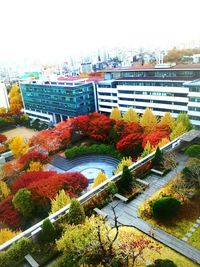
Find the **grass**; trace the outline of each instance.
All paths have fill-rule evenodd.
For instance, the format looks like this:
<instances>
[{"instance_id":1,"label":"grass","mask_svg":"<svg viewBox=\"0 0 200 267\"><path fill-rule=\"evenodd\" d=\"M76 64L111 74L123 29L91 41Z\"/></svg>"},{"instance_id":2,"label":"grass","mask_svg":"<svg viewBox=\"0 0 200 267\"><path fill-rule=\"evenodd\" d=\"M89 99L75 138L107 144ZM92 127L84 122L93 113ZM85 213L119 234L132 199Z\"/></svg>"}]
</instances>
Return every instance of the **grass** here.
<instances>
[{"instance_id":1,"label":"grass","mask_svg":"<svg viewBox=\"0 0 200 267\"><path fill-rule=\"evenodd\" d=\"M200 196L199 196L192 200L189 200L182 205L180 214L179 214L178 218L170 222L165 222L165 223L157 220L152 216L151 211L149 204L156 199L161 197L162 196L167 195L171 195L177 198L177 196L171 193L169 189L172 182L169 182L166 186L158 191L154 194L142 204L139 208L139 213L142 218L143 219L153 225L160 228L168 233L173 235L177 237L178 238L182 238L188 231L195 221L200 215L200 207L198 204L200 201Z\"/></svg>"},{"instance_id":2,"label":"grass","mask_svg":"<svg viewBox=\"0 0 200 267\"><path fill-rule=\"evenodd\" d=\"M200 225L194 233L193 233L191 237L189 237L188 242L189 244L196 248L200 250Z\"/></svg>"},{"instance_id":3,"label":"grass","mask_svg":"<svg viewBox=\"0 0 200 267\"><path fill-rule=\"evenodd\" d=\"M153 241L154 245L159 245L160 249L159 252L155 251L150 248L146 248L143 255L144 255L144 260L138 258L134 266L141 267L147 266L146 265L146 261L154 263L153 262L157 259L169 259L173 261L178 267L197 267L198 265L193 262L180 254L171 249L155 240L144 234L138 230L132 227L126 227L122 226L123 227L120 227L121 234L124 230L134 234L136 237L139 236L144 236L145 239ZM120 235L119 233L119 238L123 238L123 234Z\"/></svg>"}]
</instances>

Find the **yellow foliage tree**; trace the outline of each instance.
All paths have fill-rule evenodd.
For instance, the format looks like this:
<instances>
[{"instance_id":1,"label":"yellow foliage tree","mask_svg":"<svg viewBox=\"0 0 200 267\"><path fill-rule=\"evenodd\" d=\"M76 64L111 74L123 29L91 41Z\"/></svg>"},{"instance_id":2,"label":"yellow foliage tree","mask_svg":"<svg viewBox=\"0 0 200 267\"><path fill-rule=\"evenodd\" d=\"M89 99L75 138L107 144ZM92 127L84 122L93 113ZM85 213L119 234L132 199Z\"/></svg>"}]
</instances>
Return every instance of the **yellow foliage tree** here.
<instances>
[{"instance_id":1,"label":"yellow foliage tree","mask_svg":"<svg viewBox=\"0 0 200 267\"><path fill-rule=\"evenodd\" d=\"M155 149L154 146L153 148L148 140L147 142L142 153L142 158L143 158L152 153Z\"/></svg>"},{"instance_id":2,"label":"yellow foliage tree","mask_svg":"<svg viewBox=\"0 0 200 267\"><path fill-rule=\"evenodd\" d=\"M144 112L141 118L140 119L140 125L145 128L145 133L150 133L154 131L157 124L157 119L156 117L153 113L151 109L147 108Z\"/></svg>"},{"instance_id":3,"label":"yellow foliage tree","mask_svg":"<svg viewBox=\"0 0 200 267\"><path fill-rule=\"evenodd\" d=\"M129 108L125 114L124 112L123 119L125 122L138 122L139 120L138 116L136 112L133 108Z\"/></svg>"},{"instance_id":4,"label":"yellow foliage tree","mask_svg":"<svg viewBox=\"0 0 200 267\"><path fill-rule=\"evenodd\" d=\"M170 112L166 112L162 118L161 117L160 123L161 125L165 125L169 126L171 130L173 129L175 122L175 120L172 116Z\"/></svg>"},{"instance_id":5,"label":"yellow foliage tree","mask_svg":"<svg viewBox=\"0 0 200 267\"><path fill-rule=\"evenodd\" d=\"M123 167L125 166L129 166L133 164L132 158L130 157L124 157L119 163L115 171L114 170L114 174L118 174L119 172L123 171Z\"/></svg>"},{"instance_id":6,"label":"yellow foliage tree","mask_svg":"<svg viewBox=\"0 0 200 267\"><path fill-rule=\"evenodd\" d=\"M29 165L29 167L28 171L39 171L43 170L43 165L39 162L37 162L31 161Z\"/></svg>"},{"instance_id":7,"label":"yellow foliage tree","mask_svg":"<svg viewBox=\"0 0 200 267\"><path fill-rule=\"evenodd\" d=\"M162 147L169 143L171 141L167 138L162 138L162 139L157 145L157 147L161 148Z\"/></svg>"},{"instance_id":8,"label":"yellow foliage tree","mask_svg":"<svg viewBox=\"0 0 200 267\"><path fill-rule=\"evenodd\" d=\"M9 230L11 229L5 228L4 229L0 229L0 245L9 240L20 233L20 231L16 232Z\"/></svg>"},{"instance_id":9,"label":"yellow foliage tree","mask_svg":"<svg viewBox=\"0 0 200 267\"><path fill-rule=\"evenodd\" d=\"M0 115L2 113L6 113L7 111L5 107L0 107Z\"/></svg>"},{"instance_id":10,"label":"yellow foliage tree","mask_svg":"<svg viewBox=\"0 0 200 267\"><path fill-rule=\"evenodd\" d=\"M102 183L107 180L107 175L101 171L100 171L97 176L94 180L93 184L92 184L91 188L94 188Z\"/></svg>"},{"instance_id":11,"label":"yellow foliage tree","mask_svg":"<svg viewBox=\"0 0 200 267\"><path fill-rule=\"evenodd\" d=\"M28 151L29 147L28 141L25 141L21 136L17 136L15 137L9 141L9 147L13 154L17 159L21 156L23 155Z\"/></svg>"},{"instance_id":12,"label":"yellow foliage tree","mask_svg":"<svg viewBox=\"0 0 200 267\"><path fill-rule=\"evenodd\" d=\"M184 126L182 122L179 122L175 127L170 135L170 139L173 140L175 139L186 132L187 132L187 130L185 126Z\"/></svg>"},{"instance_id":13,"label":"yellow foliage tree","mask_svg":"<svg viewBox=\"0 0 200 267\"><path fill-rule=\"evenodd\" d=\"M0 199L5 199L11 192L11 190L10 189L4 181L0 181Z\"/></svg>"},{"instance_id":14,"label":"yellow foliage tree","mask_svg":"<svg viewBox=\"0 0 200 267\"><path fill-rule=\"evenodd\" d=\"M22 105L22 100L19 87L17 84L14 84L11 89L10 93L9 94L10 110L11 112L15 113L19 113L21 110L23 106Z\"/></svg>"},{"instance_id":15,"label":"yellow foliage tree","mask_svg":"<svg viewBox=\"0 0 200 267\"><path fill-rule=\"evenodd\" d=\"M65 193L64 189L62 189L62 191L61 189L57 195L56 195L55 199L51 200L51 213L53 213L57 211L71 202L71 200L69 196Z\"/></svg>"},{"instance_id":16,"label":"yellow foliage tree","mask_svg":"<svg viewBox=\"0 0 200 267\"><path fill-rule=\"evenodd\" d=\"M118 109L120 108L115 107L117 108L112 108L112 110L110 114L110 119L119 120L121 120L122 119L120 110Z\"/></svg>"}]
</instances>

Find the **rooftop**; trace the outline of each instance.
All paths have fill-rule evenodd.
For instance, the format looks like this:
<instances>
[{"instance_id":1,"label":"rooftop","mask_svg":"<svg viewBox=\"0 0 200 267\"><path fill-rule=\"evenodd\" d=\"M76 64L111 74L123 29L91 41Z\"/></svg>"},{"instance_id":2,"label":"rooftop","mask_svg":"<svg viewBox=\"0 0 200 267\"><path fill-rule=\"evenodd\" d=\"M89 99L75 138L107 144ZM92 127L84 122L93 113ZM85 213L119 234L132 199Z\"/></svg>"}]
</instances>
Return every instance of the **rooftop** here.
<instances>
[{"instance_id":1,"label":"rooftop","mask_svg":"<svg viewBox=\"0 0 200 267\"><path fill-rule=\"evenodd\" d=\"M195 79L200 78L200 77L122 77L124 78L119 78L116 80L121 81L125 81L123 80L132 81L160 81L178 81L176 82L181 81L181 82L188 81L193 81Z\"/></svg>"},{"instance_id":2,"label":"rooftop","mask_svg":"<svg viewBox=\"0 0 200 267\"><path fill-rule=\"evenodd\" d=\"M115 71L113 72L120 71L153 71L171 70L200 70L200 64L181 64L169 67L163 68L160 69L155 66L145 65L142 66L142 65L137 64L137 65L125 67L117 68L108 68L101 71L104 72L108 72Z\"/></svg>"}]
</instances>

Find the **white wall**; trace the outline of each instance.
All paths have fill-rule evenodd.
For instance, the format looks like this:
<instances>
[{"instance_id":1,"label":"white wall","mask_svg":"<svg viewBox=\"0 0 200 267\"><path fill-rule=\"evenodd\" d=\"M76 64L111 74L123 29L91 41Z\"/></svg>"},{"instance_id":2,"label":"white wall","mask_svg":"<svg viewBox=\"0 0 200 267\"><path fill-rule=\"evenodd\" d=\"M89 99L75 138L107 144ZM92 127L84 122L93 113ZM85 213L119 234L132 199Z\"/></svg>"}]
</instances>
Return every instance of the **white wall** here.
<instances>
[{"instance_id":1,"label":"white wall","mask_svg":"<svg viewBox=\"0 0 200 267\"><path fill-rule=\"evenodd\" d=\"M0 82L0 108L3 107L7 109L9 108L9 104L7 92L6 88L4 83Z\"/></svg>"}]
</instances>

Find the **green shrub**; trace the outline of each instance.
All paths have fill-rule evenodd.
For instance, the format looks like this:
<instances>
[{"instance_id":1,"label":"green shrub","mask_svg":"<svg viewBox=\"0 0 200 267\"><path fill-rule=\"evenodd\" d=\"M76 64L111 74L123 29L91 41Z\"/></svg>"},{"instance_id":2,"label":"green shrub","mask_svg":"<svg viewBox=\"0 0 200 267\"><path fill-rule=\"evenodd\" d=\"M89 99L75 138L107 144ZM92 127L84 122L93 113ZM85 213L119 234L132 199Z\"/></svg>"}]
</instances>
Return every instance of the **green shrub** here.
<instances>
[{"instance_id":1,"label":"green shrub","mask_svg":"<svg viewBox=\"0 0 200 267\"><path fill-rule=\"evenodd\" d=\"M131 186L133 181L133 176L131 172L128 167L129 166L124 166L123 169L123 171L120 179L119 182L120 189L124 189L126 190L130 189Z\"/></svg>"},{"instance_id":2,"label":"green shrub","mask_svg":"<svg viewBox=\"0 0 200 267\"><path fill-rule=\"evenodd\" d=\"M84 209L83 207L77 199L73 199L72 198L71 203L69 210L68 217L68 222L71 224L75 224L75 225L83 223L85 220L85 214Z\"/></svg>"},{"instance_id":3,"label":"green shrub","mask_svg":"<svg viewBox=\"0 0 200 267\"><path fill-rule=\"evenodd\" d=\"M0 266L3 267L18 267L20 262L23 260L24 256L31 253L34 247L32 240L26 238L22 238L11 246L7 251L1 251L0 254Z\"/></svg>"},{"instance_id":4,"label":"green shrub","mask_svg":"<svg viewBox=\"0 0 200 267\"><path fill-rule=\"evenodd\" d=\"M55 262L52 266L53 267L78 267L80 266L79 261L80 256L78 257L75 253L68 251L70 252L66 253Z\"/></svg>"},{"instance_id":5,"label":"green shrub","mask_svg":"<svg viewBox=\"0 0 200 267\"><path fill-rule=\"evenodd\" d=\"M153 216L161 220L169 220L175 217L178 213L180 209L181 205L180 201L172 197L164 197L160 199L157 199L152 205Z\"/></svg>"},{"instance_id":6,"label":"green shrub","mask_svg":"<svg viewBox=\"0 0 200 267\"><path fill-rule=\"evenodd\" d=\"M109 155L119 159L120 159L124 156L121 153L116 150L115 149L113 146L109 145L102 144L98 145L99 144L94 144L90 146L85 145L77 146L71 147L73 148L67 149L65 150L65 154L66 158L74 158L72 157L88 154L98 154Z\"/></svg>"},{"instance_id":7,"label":"green shrub","mask_svg":"<svg viewBox=\"0 0 200 267\"><path fill-rule=\"evenodd\" d=\"M117 193L118 191L118 189L115 183L111 181L112 182L109 182L106 188L107 192L109 195L113 195Z\"/></svg>"},{"instance_id":8,"label":"green shrub","mask_svg":"<svg viewBox=\"0 0 200 267\"><path fill-rule=\"evenodd\" d=\"M168 259L158 259L153 262L155 263L147 266L149 267L177 267L177 265L172 261Z\"/></svg>"},{"instance_id":9,"label":"green shrub","mask_svg":"<svg viewBox=\"0 0 200 267\"><path fill-rule=\"evenodd\" d=\"M55 241L56 235L56 231L54 226L49 219L45 219L41 227L42 229L40 237L42 241L47 242L51 242Z\"/></svg>"},{"instance_id":10,"label":"green shrub","mask_svg":"<svg viewBox=\"0 0 200 267\"><path fill-rule=\"evenodd\" d=\"M153 166L158 167L162 166L164 161L163 155L159 147L157 147L156 152L152 161Z\"/></svg>"},{"instance_id":11,"label":"green shrub","mask_svg":"<svg viewBox=\"0 0 200 267\"><path fill-rule=\"evenodd\" d=\"M200 145L196 144L195 144L193 145L192 145L185 150L185 154L191 157L193 157L200 158Z\"/></svg>"}]
</instances>

